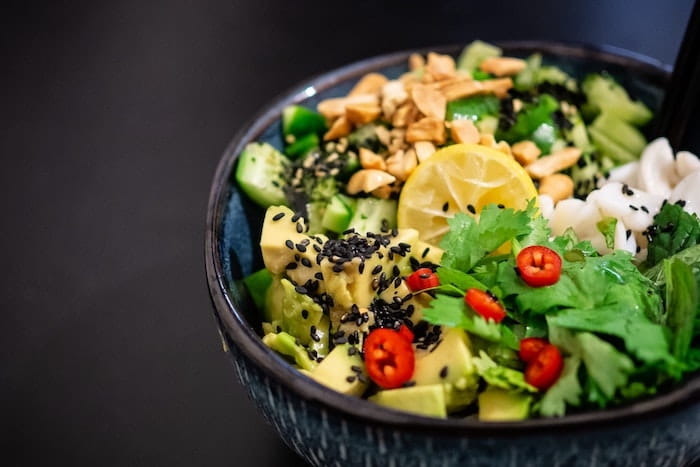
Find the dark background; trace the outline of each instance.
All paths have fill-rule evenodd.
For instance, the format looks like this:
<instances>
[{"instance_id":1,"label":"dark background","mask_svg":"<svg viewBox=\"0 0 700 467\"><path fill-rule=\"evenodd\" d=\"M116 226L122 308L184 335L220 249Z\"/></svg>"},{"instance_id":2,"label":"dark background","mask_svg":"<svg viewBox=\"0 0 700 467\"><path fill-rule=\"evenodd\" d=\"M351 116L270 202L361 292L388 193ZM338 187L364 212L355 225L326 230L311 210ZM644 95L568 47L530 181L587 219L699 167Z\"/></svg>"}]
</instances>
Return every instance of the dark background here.
<instances>
[{"instance_id":1,"label":"dark background","mask_svg":"<svg viewBox=\"0 0 700 467\"><path fill-rule=\"evenodd\" d=\"M217 1L41 3L21 2L0 10L0 190L0 266L3 272L0 282L0 421L3 464L22 465L234 465L238 466L301 465L262 419L237 381L219 342L204 279L203 236L208 188L220 155L238 128L269 99L305 78L366 56L408 48L485 39L541 39L603 43L630 49L671 64L674 60L693 1L616 1L358 2L238 1Z\"/></svg>"}]
</instances>

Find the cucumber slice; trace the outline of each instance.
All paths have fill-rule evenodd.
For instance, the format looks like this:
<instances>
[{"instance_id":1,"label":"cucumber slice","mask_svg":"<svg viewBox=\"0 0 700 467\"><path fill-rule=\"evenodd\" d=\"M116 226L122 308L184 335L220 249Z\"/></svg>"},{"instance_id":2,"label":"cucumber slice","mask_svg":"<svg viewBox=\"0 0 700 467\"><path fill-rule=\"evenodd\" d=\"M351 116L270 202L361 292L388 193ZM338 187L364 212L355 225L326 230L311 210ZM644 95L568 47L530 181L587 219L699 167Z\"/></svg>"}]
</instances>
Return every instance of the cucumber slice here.
<instances>
[{"instance_id":1,"label":"cucumber slice","mask_svg":"<svg viewBox=\"0 0 700 467\"><path fill-rule=\"evenodd\" d=\"M522 91L527 90L533 87L537 84L537 74L541 66L542 60L542 55L537 53L530 56L526 59L526 68L516 75L514 79L514 87L518 90Z\"/></svg>"},{"instance_id":2,"label":"cucumber slice","mask_svg":"<svg viewBox=\"0 0 700 467\"><path fill-rule=\"evenodd\" d=\"M616 116L611 114L606 109L595 119L590 128L594 128L619 145L623 147L638 158L641 153L646 146L647 142L641 132L631 125L622 120Z\"/></svg>"},{"instance_id":3,"label":"cucumber slice","mask_svg":"<svg viewBox=\"0 0 700 467\"><path fill-rule=\"evenodd\" d=\"M264 268L251 274L243 279L243 282L251 297L255 305L258 310L264 310L267 291L272 281L272 275L268 269Z\"/></svg>"},{"instance_id":4,"label":"cucumber slice","mask_svg":"<svg viewBox=\"0 0 700 467\"><path fill-rule=\"evenodd\" d=\"M610 114L616 116L620 119L636 126L640 126L646 124L652 117L652 113L646 105L640 101L632 101L624 88L614 81L613 77L597 74L593 74L586 77L582 85L583 90L587 97L588 101L587 112L596 114L602 111L606 111Z\"/></svg>"},{"instance_id":5,"label":"cucumber slice","mask_svg":"<svg viewBox=\"0 0 700 467\"><path fill-rule=\"evenodd\" d=\"M243 191L255 202L264 208L273 205L286 205L287 201L284 191L286 185L285 174L291 162L283 154L267 143L250 143L245 148L239 158L235 174L236 181Z\"/></svg>"},{"instance_id":6,"label":"cucumber slice","mask_svg":"<svg viewBox=\"0 0 700 467\"><path fill-rule=\"evenodd\" d=\"M327 205L326 201L313 201L306 204L308 232L310 235L322 233L324 232L323 221Z\"/></svg>"},{"instance_id":7,"label":"cucumber slice","mask_svg":"<svg viewBox=\"0 0 700 467\"><path fill-rule=\"evenodd\" d=\"M332 197L325 210L323 217L322 224L323 228L336 233L341 233L347 229L353 215L353 209L350 208L349 204L354 204L355 200L339 194Z\"/></svg>"},{"instance_id":8,"label":"cucumber slice","mask_svg":"<svg viewBox=\"0 0 700 467\"><path fill-rule=\"evenodd\" d=\"M282 115L282 122L283 132L285 136L292 135L296 138L302 137L310 133L321 133L326 131L326 124L325 119L322 115L315 111L298 105L291 105L284 108Z\"/></svg>"},{"instance_id":9,"label":"cucumber slice","mask_svg":"<svg viewBox=\"0 0 700 467\"><path fill-rule=\"evenodd\" d=\"M368 232L379 233L385 228L390 229L396 227L396 219L397 201L390 199L381 199L370 197L368 198L358 198L356 208L348 228L354 228L357 233L364 235Z\"/></svg>"},{"instance_id":10,"label":"cucumber slice","mask_svg":"<svg viewBox=\"0 0 700 467\"><path fill-rule=\"evenodd\" d=\"M285 149L285 154L290 157L294 158L305 155L310 151L320 146L320 139L316 133L310 133L297 139L291 144L288 145Z\"/></svg>"},{"instance_id":11,"label":"cucumber slice","mask_svg":"<svg viewBox=\"0 0 700 467\"><path fill-rule=\"evenodd\" d=\"M482 41L476 40L464 48L457 61L457 68L461 70L472 71L478 69L481 62L487 58L502 56L502 50L495 46Z\"/></svg>"},{"instance_id":12,"label":"cucumber slice","mask_svg":"<svg viewBox=\"0 0 700 467\"><path fill-rule=\"evenodd\" d=\"M589 127L589 133L594 143L603 155L608 157L618 164L621 164L637 160L637 156L629 151L624 147L620 145L607 136L606 134L597 128Z\"/></svg>"}]
</instances>

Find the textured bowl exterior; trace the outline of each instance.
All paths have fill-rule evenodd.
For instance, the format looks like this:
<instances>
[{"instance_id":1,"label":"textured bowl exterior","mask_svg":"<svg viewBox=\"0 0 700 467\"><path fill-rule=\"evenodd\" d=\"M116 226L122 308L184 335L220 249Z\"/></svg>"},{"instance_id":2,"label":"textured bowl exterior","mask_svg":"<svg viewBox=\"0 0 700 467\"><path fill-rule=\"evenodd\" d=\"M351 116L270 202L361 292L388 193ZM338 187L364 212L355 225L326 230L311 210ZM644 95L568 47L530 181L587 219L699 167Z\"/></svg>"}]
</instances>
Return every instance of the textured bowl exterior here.
<instances>
[{"instance_id":1,"label":"textured bowl exterior","mask_svg":"<svg viewBox=\"0 0 700 467\"><path fill-rule=\"evenodd\" d=\"M300 102L313 107L322 98L344 95L358 78L369 71L380 71L391 77L403 73L409 52L401 52L359 62L314 78L275 100L251 121L233 140L224 154L213 183L208 212L205 253L207 277L218 325L240 382L287 445L312 465L319 466L592 466L596 465L635 466L690 466L700 461L700 376L696 375L668 394L620 408L574 415L556 419L539 419L516 422L486 424L473 419L457 420L432 419L380 407L369 402L336 393L305 377L263 345L259 336L260 318L251 307L239 280L262 265L257 243L262 222L262 213L239 193L231 177L237 156L248 142L262 140L281 148L279 118L283 106ZM626 88L653 108L659 108L664 84L668 78L668 68L628 52L567 45L517 42L501 44L509 55L525 56L536 51L544 52L546 60L576 75L606 67ZM455 54L460 50L458 46L429 49Z\"/></svg>"}]
</instances>

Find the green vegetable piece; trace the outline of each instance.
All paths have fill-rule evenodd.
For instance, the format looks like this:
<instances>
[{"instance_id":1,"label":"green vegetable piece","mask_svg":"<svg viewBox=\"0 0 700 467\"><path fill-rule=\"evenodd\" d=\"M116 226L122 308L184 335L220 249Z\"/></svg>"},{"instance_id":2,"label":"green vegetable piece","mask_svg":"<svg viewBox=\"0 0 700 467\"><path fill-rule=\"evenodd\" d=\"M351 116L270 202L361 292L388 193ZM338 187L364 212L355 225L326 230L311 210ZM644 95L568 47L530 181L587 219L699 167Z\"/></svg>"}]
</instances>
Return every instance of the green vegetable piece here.
<instances>
[{"instance_id":1,"label":"green vegetable piece","mask_svg":"<svg viewBox=\"0 0 700 467\"><path fill-rule=\"evenodd\" d=\"M506 390L494 386L490 386L479 395L478 400L478 417L480 421L496 422L509 421L516 421L528 418L533 397L525 393Z\"/></svg>"},{"instance_id":2,"label":"green vegetable piece","mask_svg":"<svg viewBox=\"0 0 700 467\"><path fill-rule=\"evenodd\" d=\"M606 217L598 222L596 226L600 233L604 236L606 247L612 249L614 248L615 238L615 232L617 224L617 218L613 217Z\"/></svg>"},{"instance_id":3,"label":"green vegetable piece","mask_svg":"<svg viewBox=\"0 0 700 467\"><path fill-rule=\"evenodd\" d=\"M482 95L459 99L448 102L446 110L446 120L450 121L455 120L469 119L476 122L488 115L494 116L499 114L500 106L500 101L496 96L490 95Z\"/></svg>"},{"instance_id":4,"label":"green vegetable piece","mask_svg":"<svg viewBox=\"0 0 700 467\"><path fill-rule=\"evenodd\" d=\"M502 55L502 50L495 46L479 40L475 40L464 48L457 61L457 68L461 70L472 72L478 69L481 62L487 58L494 57L498 57Z\"/></svg>"},{"instance_id":5,"label":"green vegetable piece","mask_svg":"<svg viewBox=\"0 0 700 467\"><path fill-rule=\"evenodd\" d=\"M590 74L584 80L582 86L583 91L587 97L589 106L589 111L596 115L602 111L606 111L624 121L636 126L641 126L647 123L652 117L652 113L646 105L640 101L632 101L624 88L620 85L609 75L595 74Z\"/></svg>"},{"instance_id":6,"label":"green vegetable piece","mask_svg":"<svg viewBox=\"0 0 700 467\"><path fill-rule=\"evenodd\" d=\"M265 306L265 298L269 287L273 279L272 274L265 267L243 278L243 282L247 289L257 309L263 310Z\"/></svg>"},{"instance_id":7,"label":"green vegetable piece","mask_svg":"<svg viewBox=\"0 0 700 467\"><path fill-rule=\"evenodd\" d=\"M634 364L630 358L615 349L612 345L590 333L581 333L576 336L580 343L582 358L589 374L595 381L603 393L609 398L613 397L617 388L621 387L627 384L628 377L634 368Z\"/></svg>"},{"instance_id":8,"label":"green vegetable piece","mask_svg":"<svg viewBox=\"0 0 700 467\"><path fill-rule=\"evenodd\" d=\"M364 147L373 151L374 152L380 152L383 146L377 134L375 124L370 123L359 127L348 135L348 144L356 149Z\"/></svg>"},{"instance_id":9,"label":"green vegetable piece","mask_svg":"<svg viewBox=\"0 0 700 467\"><path fill-rule=\"evenodd\" d=\"M514 79L514 86L517 90L524 91L531 89L537 84L537 72L541 66L542 60L541 54L533 54L526 59L526 68L516 75Z\"/></svg>"},{"instance_id":10,"label":"green vegetable piece","mask_svg":"<svg viewBox=\"0 0 700 467\"><path fill-rule=\"evenodd\" d=\"M323 216L322 225L324 229L337 233L345 231L350 223L353 213L353 207L356 203L355 199L339 194L337 194L331 198L326 208Z\"/></svg>"},{"instance_id":11,"label":"green vegetable piece","mask_svg":"<svg viewBox=\"0 0 700 467\"><path fill-rule=\"evenodd\" d=\"M313 201L305 205L308 230L309 235L324 233L325 229L323 225L323 221L327 208L326 202L322 200Z\"/></svg>"},{"instance_id":12,"label":"green vegetable piece","mask_svg":"<svg viewBox=\"0 0 700 467\"><path fill-rule=\"evenodd\" d=\"M515 237L527 235L532 229L529 224L530 220L534 215L534 204L530 203L526 211L516 211L510 208L500 209L494 204L489 204L482 209L478 224L473 217L465 213L458 213L448 221L450 229L441 241L440 246L445 252L441 261L444 266L468 272L484 257Z\"/></svg>"},{"instance_id":13,"label":"green vegetable piece","mask_svg":"<svg viewBox=\"0 0 700 467\"><path fill-rule=\"evenodd\" d=\"M588 131L594 144L603 155L614 161L617 166L628 162L632 162L638 159L638 156L607 136L607 134L594 127L589 126Z\"/></svg>"},{"instance_id":14,"label":"green vegetable piece","mask_svg":"<svg viewBox=\"0 0 700 467\"><path fill-rule=\"evenodd\" d=\"M496 387L510 391L525 391L534 393L538 392L537 388L529 384L525 381L523 372L499 365L488 356L484 351L480 351L479 356L473 359L479 375L491 386Z\"/></svg>"},{"instance_id":15,"label":"green vegetable piece","mask_svg":"<svg viewBox=\"0 0 700 467\"><path fill-rule=\"evenodd\" d=\"M666 279L666 296L667 324L671 332L671 352L678 360L683 361L687 358L693 338L694 321L698 315L698 287L690 267L678 259L664 260L663 268Z\"/></svg>"},{"instance_id":16,"label":"green vegetable piece","mask_svg":"<svg viewBox=\"0 0 700 467\"><path fill-rule=\"evenodd\" d=\"M306 349L300 345L297 344L295 338L289 334L284 332L278 333L269 333L264 336L262 340L264 344L279 353L293 358L297 366L305 370L312 371L317 365L316 360L311 360Z\"/></svg>"},{"instance_id":17,"label":"green vegetable piece","mask_svg":"<svg viewBox=\"0 0 700 467\"><path fill-rule=\"evenodd\" d=\"M648 248L648 254L645 263L646 267L652 267L662 260L690 247L697 245L700 241L700 219L693 213L689 213L677 204L666 203L654 218L653 228L649 230L651 238Z\"/></svg>"},{"instance_id":18,"label":"green vegetable piece","mask_svg":"<svg viewBox=\"0 0 700 467\"><path fill-rule=\"evenodd\" d=\"M487 72L482 71L477 69L478 70L473 71L472 76L473 80L481 81L485 80L492 79L494 76Z\"/></svg>"},{"instance_id":19,"label":"green vegetable piece","mask_svg":"<svg viewBox=\"0 0 700 467\"><path fill-rule=\"evenodd\" d=\"M355 211L352 218L347 228L354 228L357 233L364 235L368 232L379 233L384 229L393 229L396 225L396 219L397 201L390 199L382 199L371 197L357 199Z\"/></svg>"},{"instance_id":20,"label":"green vegetable piece","mask_svg":"<svg viewBox=\"0 0 700 467\"><path fill-rule=\"evenodd\" d=\"M249 143L239 157L235 174L235 178L238 185L253 201L263 207L274 205L287 205L287 200L283 188L286 184L285 175L290 163L283 154L267 143Z\"/></svg>"},{"instance_id":21,"label":"green vegetable piece","mask_svg":"<svg viewBox=\"0 0 700 467\"><path fill-rule=\"evenodd\" d=\"M624 148L638 158L648 143L640 131L633 126L606 110L601 113L593 122L589 128L595 129L597 133L602 133L610 140Z\"/></svg>"},{"instance_id":22,"label":"green vegetable piece","mask_svg":"<svg viewBox=\"0 0 700 467\"><path fill-rule=\"evenodd\" d=\"M445 402L445 393L442 384L435 384L380 391L367 399L377 404L401 411L406 411L422 415L442 418L446 418L447 414Z\"/></svg>"},{"instance_id":23,"label":"green vegetable piece","mask_svg":"<svg viewBox=\"0 0 700 467\"><path fill-rule=\"evenodd\" d=\"M325 119L320 113L302 106L296 105L291 105L284 108L282 115L282 126L284 136L292 135L297 139L302 137L311 133L319 134L326 131L326 123Z\"/></svg>"},{"instance_id":24,"label":"green vegetable piece","mask_svg":"<svg viewBox=\"0 0 700 467\"><path fill-rule=\"evenodd\" d=\"M320 143L319 136L315 133L310 133L300 137L290 144L285 149L285 154L290 157L293 158L305 155L310 151L319 147Z\"/></svg>"},{"instance_id":25,"label":"green vegetable piece","mask_svg":"<svg viewBox=\"0 0 700 467\"><path fill-rule=\"evenodd\" d=\"M699 286L700 286L700 245L696 245L680 251L669 258L673 260L677 259L688 265L691 269ZM662 287L666 283L666 279L663 268L663 262L656 263L656 265L644 272L645 277L649 278L657 287Z\"/></svg>"},{"instance_id":26,"label":"green vegetable piece","mask_svg":"<svg viewBox=\"0 0 700 467\"><path fill-rule=\"evenodd\" d=\"M559 103L555 98L548 94L541 94L534 103L527 103L517 115L515 124L511 128L506 131L500 130L496 133L496 139L503 139L510 143L513 143L527 139L532 140L540 149L545 154L549 154L554 143L559 138L559 131L552 117L552 113L558 109Z\"/></svg>"},{"instance_id":27,"label":"green vegetable piece","mask_svg":"<svg viewBox=\"0 0 700 467\"><path fill-rule=\"evenodd\" d=\"M580 401L582 390L578 377L578 373L581 362L580 357L576 356L564 358L564 367L560 376L553 386L549 388L541 400L540 413L544 416L550 417L557 416L565 416L567 404L576 407L580 405Z\"/></svg>"}]
</instances>

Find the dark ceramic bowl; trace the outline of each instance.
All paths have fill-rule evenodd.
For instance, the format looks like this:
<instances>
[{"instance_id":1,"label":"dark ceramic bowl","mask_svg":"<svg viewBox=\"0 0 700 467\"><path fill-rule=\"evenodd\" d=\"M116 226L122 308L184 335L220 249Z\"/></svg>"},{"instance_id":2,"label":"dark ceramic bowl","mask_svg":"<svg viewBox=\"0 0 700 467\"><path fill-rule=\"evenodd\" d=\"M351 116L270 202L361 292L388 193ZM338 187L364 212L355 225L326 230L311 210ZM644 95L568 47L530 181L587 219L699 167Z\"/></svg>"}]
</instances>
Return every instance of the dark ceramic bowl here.
<instances>
[{"instance_id":1,"label":"dark ceramic bowl","mask_svg":"<svg viewBox=\"0 0 700 467\"><path fill-rule=\"evenodd\" d=\"M310 463L317 466L461 466L630 465L689 466L700 457L700 376L693 377L666 394L619 408L583 413L559 418L488 424L471 419L433 419L396 411L335 392L302 375L262 343L259 335L261 320L248 300L238 279L262 266L258 243L263 213L240 194L231 177L238 154L247 143L261 139L281 148L280 114L284 106L300 102L313 107L321 99L346 94L359 77L370 71L379 71L392 78L406 70L408 51L365 60L316 77L276 99L254 118L229 144L217 169L209 199L206 240L206 273L217 320L239 379L267 419L291 448ZM545 62L553 64L576 76L605 69L617 78L633 94L655 109L659 107L663 88L669 77L668 68L647 58L621 50L534 42L500 43L509 56L525 56L537 51L542 52ZM430 49L456 55L462 47L453 46Z\"/></svg>"}]
</instances>

